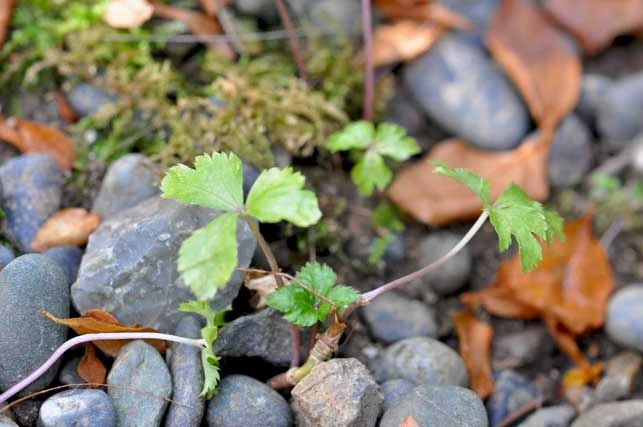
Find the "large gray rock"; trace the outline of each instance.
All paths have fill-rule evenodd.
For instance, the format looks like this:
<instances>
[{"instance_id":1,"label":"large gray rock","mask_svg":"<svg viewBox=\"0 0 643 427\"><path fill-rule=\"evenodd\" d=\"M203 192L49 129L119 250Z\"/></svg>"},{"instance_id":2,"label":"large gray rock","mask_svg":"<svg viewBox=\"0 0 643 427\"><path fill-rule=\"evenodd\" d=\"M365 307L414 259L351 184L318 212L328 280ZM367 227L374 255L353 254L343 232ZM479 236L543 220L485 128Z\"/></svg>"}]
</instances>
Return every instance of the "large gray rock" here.
<instances>
[{"instance_id":1,"label":"large gray rock","mask_svg":"<svg viewBox=\"0 0 643 427\"><path fill-rule=\"evenodd\" d=\"M102 309L110 312L125 324L136 323L166 331L173 331L181 315L178 309L179 303L194 298L190 290L186 288L176 269L176 262L180 245L193 231L205 225L217 216L217 211L195 206L185 206L171 200L153 197L132 208L122 212L101 224L90 237L80 268L77 281L71 287L72 300L78 311L82 313L90 309ZM241 219L238 226L238 267L247 267L254 251L256 242L247 225ZM213 309L220 310L228 306L237 294L241 283L240 273L235 272L225 288L220 290L212 302Z\"/></svg>"},{"instance_id":2,"label":"large gray rock","mask_svg":"<svg viewBox=\"0 0 643 427\"><path fill-rule=\"evenodd\" d=\"M204 382L203 371L201 361L201 352L198 348L185 344L178 344L174 343L169 363L173 381L173 390L172 401L169 406L164 427L198 427L201 423L205 407L205 401L199 396ZM200 332L201 326L198 320L191 316L185 316L179 321L176 331L177 336L192 338L201 338Z\"/></svg>"},{"instance_id":3,"label":"large gray rock","mask_svg":"<svg viewBox=\"0 0 643 427\"><path fill-rule=\"evenodd\" d=\"M371 369L376 379L380 383L397 378L407 379L417 384L440 384L457 385L466 387L468 382L468 376L462 359L458 353L440 341L426 337L413 337L398 342L388 347L372 362Z\"/></svg>"},{"instance_id":4,"label":"large gray rock","mask_svg":"<svg viewBox=\"0 0 643 427\"><path fill-rule=\"evenodd\" d=\"M221 382L217 395L209 402L206 418L208 427L262 427L266 426L277 427L290 427L292 423L292 415L289 405L281 395L267 385L253 378L241 375L232 375L224 378Z\"/></svg>"},{"instance_id":5,"label":"large gray rock","mask_svg":"<svg viewBox=\"0 0 643 427\"><path fill-rule=\"evenodd\" d=\"M607 309L605 328L609 338L616 343L629 348L633 348L643 352L643 310L640 309L643 305L643 284L633 284L622 288L615 292L610 298Z\"/></svg>"},{"instance_id":6,"label":"large gray rock","mask_svg":"<svg viewBox=\"0 0 643 427\"><path fill-rule=\"evenodd\" d=\"M88 389L80 389L64 391L56 394L47 399L41 406L38 421L38 427L62 427L66 426L81 427L117 427L117 421L116 412L109 396L104 392L100 390Z\"/></svg>"},{"instance_id":7,"label":"large gray rock","mask_svg":"<svg viewBox=\"0 0 643 427\"><path fill-rule=\"evenodd\" d=\"M380 427L399 427L404 419L409 415L421 426L460 427L487 427L488 423L486 411L481 401L476 394L466 388L455 386L437 386L425 384L417 387L407 394L401 403L386 411L380 423Z\"/></svg>"},{"instance_id":8,"label":"large gray rock","mask_svg":"<svg viewBox=\"0 0 643 427\"><path fill-rule=\"evenodd\" d=\"M377 384L365 366L355 358L347 359L333 359L317 366L292 389L292 406L298 427L364 427L375 426L383 401L383 397Z\"/></svg>"},{"instance_id":9,"label":"large gray rock","mask_svg":"<svg viewBox=\"0 0 643 427\"><path fill-rule=\"evenodd\" d=\"M600 404L590 409L578 417L571 425L571 427L643 427L643 400L641 399L623 401Z\"/></svg>"},{"instance_id":10,"label":"large gray rock","mask_svg":"<svg viewBox=\"0 0 643 427\"><path fill-rule=\"evenodd\" d=\"M109 396L112 400L118 417L118 426L147 426L152 427L159 426L168 403L167 399L172 396L172 378L166 364L161 356L155 348L143 341L134 341L124 346L120 350L108 375L107 380Z\"/></svg>"},{"instance_id":11,"label":"large gray rock","mask_svg":"<svg viewBox=\"0 0 643 427\"><path fill-rule=\"evenodd\" d=\"M6 266L0 273L0 390L6 390L28 375L46 361L56 348L64 342L67 336L67 327L53 322L43 316L40 310L46 310L56 316L65 318L69 316L69 286L63 273L53 261L39 254L28 254L17 258ZM25 394L39 390L47 386L55 377L59 363L57 363L23 392Z\"/></svg>"},{"instance_id":12,"label":"large gray rock","mask_svg":"<svg viewBox=\"0 0 643 427\"><path fill-rule=\"evenodd\" d=\"M444 128L457 136L485 149L505 150L515 147L526 134L529 126L529 116L524 104L509 81L500 69L486 54L482 46L468 41L458 34L450 33L441 38L430 50L406 66L403 72L404 81L428 115Z\"/></svg>"},{"instance_id":13,"label":"large gray rock","mask_svg":"<svg viewBox=\"0 0 643 427\"><path fill-rule=\"evenodd\" d=\"M93 211L98 213L104 221L119 212L132 207L144 200L160 193L159 186L157 182L159 175L159 167L142 154L129 154L120 158L111 164L104 178L93 206Z\"/></svg>"}]
</instances>

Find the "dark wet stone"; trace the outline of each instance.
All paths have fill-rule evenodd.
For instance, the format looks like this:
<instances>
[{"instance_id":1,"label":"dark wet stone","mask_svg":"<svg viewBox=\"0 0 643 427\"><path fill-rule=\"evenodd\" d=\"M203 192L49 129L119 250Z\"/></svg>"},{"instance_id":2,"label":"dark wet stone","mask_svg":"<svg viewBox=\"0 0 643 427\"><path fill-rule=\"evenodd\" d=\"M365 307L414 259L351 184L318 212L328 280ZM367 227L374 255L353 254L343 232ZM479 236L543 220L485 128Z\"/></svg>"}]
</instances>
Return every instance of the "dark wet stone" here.
<instances>
[{"instance_id":1,"label":"dark wet stone","mask_svg":"<svg viewBox=\"0 0 643 427\"><path fill-rule=\"evenodd\" d=\"M59 266L66 276L70 286L76 279L83 254L83 250L74 246L62 246L48 249L41 254L51 259Z\"/></svg>"},{"instance_id":2,"label":"dark wet stone","mask_svg":"<svg viewBox=\"0 0 643 427\"><path fill-rule=\"evenodd\" d=\"M117 427L117 421L116 412L109 396L104 392L100 390L90 389L79 389L77 390L70 390L55 394L45 401L40 409L38 421L38 427L61 427L65 426L82 427Z\"/></svg>"},{"instance_id":3,"label":"dark wet stone","mask_svg":"<svg viewBox=\"0 0 643 427\"><path fill-rule=\"evenodd\" d=\"M617 81L606 91L600 99L597 110L597 126L599 134L606 145L614 149L620 149L624 147L639 133L643 130L643 122L641 118L643 114L643 71Z\"/></svg>"},{"instance_id":4,"label":"dark wet stone","mask_svg":"<svg viewBox=\"0 0 643 427\"><path fill-rule=\"evenodd\" d=\"M563 188L579 184L583 179L592 166L593 154L593 148L591 142L591 134L589 130L581 120L574 115L569 115L561 122L556 131L550 150L548 162L548 175L550 183L554 186L559 188Z\"/></svg>"},{"instance_id":5,"label":"dark wet stone","mask_svg":"<svg viewBox=\"0 0 643 427\"><path fill-rule=\"evenodd\" d=\"M579 116L588 126L593 126L595 122L598 106L608 90L611 86L612 81L608 78L601 75L593 74L584 74L581 81L579 96L575 110L575 114Z\"/></svg>"}]
</instances>

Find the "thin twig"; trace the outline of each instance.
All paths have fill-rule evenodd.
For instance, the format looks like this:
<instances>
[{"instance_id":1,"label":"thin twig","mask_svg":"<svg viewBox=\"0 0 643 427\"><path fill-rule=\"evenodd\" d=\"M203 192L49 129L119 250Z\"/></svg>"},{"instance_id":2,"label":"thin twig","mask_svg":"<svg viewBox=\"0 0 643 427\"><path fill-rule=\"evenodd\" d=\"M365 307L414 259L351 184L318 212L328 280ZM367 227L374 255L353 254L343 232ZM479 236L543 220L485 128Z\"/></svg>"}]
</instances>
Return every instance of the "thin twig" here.
<instances>
[{"instance_id":1,"label":"thin twig","mask_svg":"<svg viewBox=\"0 0 643 427\"><path fill-rule=\"evenodd\" d=\"M364 45L365 69L364 96L363 116L364 120L371 121L373 117L374 89L375 71L372 42L371 0L361 0L362 25Z\"/></svg>"},{"instance_id":2,"label":"thin twig","mask_svg":"<svg viewBox=\"0 0 643 427\"><path fill-rule=\"evenodd\" d=\"M55 350L49 358L37 369L16 384L0 395L0 404L4 402L30 385L42 375L67 351L77 345L93 341L108 340L120 340L127 339L131 340L144 339L153 339L170 341L193 346L203 349L206 345L204 340L200 339L191 339L168 334L149 332L116 332L114 333L98 333L81 335L68 340Z\"/></svg>"},{"instance_id":3,"label":"thin twig","mask_svg":"<svg viewBox=\"0 0 643 427\"><path fill-rule=\"evenodd\" d=\"M308 83L309 80L300 46L291 20L283 0L275 0L275 1L281 21L286 31L296 67L300 78Z\"/></svg>"}]
</instances>

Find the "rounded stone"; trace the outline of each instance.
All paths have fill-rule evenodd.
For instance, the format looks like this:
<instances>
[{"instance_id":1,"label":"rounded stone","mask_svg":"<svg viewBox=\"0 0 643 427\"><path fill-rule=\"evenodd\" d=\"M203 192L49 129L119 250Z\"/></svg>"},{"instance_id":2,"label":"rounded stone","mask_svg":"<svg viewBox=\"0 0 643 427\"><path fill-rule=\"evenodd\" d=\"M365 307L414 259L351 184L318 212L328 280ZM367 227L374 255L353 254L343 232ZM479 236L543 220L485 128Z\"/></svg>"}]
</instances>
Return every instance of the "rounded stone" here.
<instances>
[{"instance_id":1,"label":"rounded stone","mask_svg":"<svg viewBox=\"0 0 643 427\"><path fill-rule=\"evenodd\" d=\"M78 373L78 365L80 361L80 357L77 357L64 363L59 373L58 379L61 384L69 385L72 384L81 384L88 382L82 379Z\"/></svg>"},{"instance_id":2,"label":"rounded stone","mask_svg":"<svg viewBox=\"0 0 643 427\"><path fill-rule=\"evenodd\" d=\"M337 32L347 36L352 36L361 33L360 4L354 0L319 0L314 2L309 6L308 15L313 24L319 26L322 30L332 34Z\"/></svg>"},{"instance_id":3,"label":"rounded stone","mask_svg":"<svg viewBox=\"0 0 643 427\"><path fill-rule=\"evenodd\" d=\"M557 406L553 406L539 409L517 426L519 427L567 427L575 416L576 412L571 405L561 405Z\"/></svg>"},{"instance_id":4,"label":"rounded stone","mask_svg":"<svg viewBox=\"0 0 643 427\"><path fill-rule=\"evenodd\" d=\"M373 362L370 368L379 384L392 379L401 378L417 384L434 384L466 386L468 382L468 376L462 359L456 351L439 341L428 337L411 337L398 342L383 350Z\"/></svg>"},{"instance_id":5,"label":"rounded stone","mask_svg":"<svg viewBox=\"0 0 643 427\"><path fill-rule=\"evenodd\" d=\"M483 403L476 394L466 388L455 386L436 386L426 384L418 386L405 396L401 403L391 408L385 412L380 423L380 427L399 427L404 419L409 415L421 426L459 427L463 426L472 427L488 427L487 415Z\"/></svg>"},{"instance_id":6,"label":"rounded stone","mask_svg":"<svg viewBox=\"0 0 643 427\"><path fill-rule=\"evenodd\" d=\"M14 421L3 413L0 413L0 427L20 427Z\"/></svg>"},{"instance_id":7,"label":"rounded stone","mask_svg":"<svg viewBox=\"0 0 643 427\"><path fill-rule=\"evenodd\" d=\"M69 316L69 286L63 273L54 262L40 254L28 254L17 258L6 266L0 273L0 323L2 330L0 337L0 390L6 390L30 374L49 358L56 348L63 344L67 336L67 327L53 322L43 316L40 311L46 310L55 316L65 318ZM48 385L55 378L59 361L54 366L21 393L26 394L40 390Z\"/></svg>"},{"instance_id":8,"label":"rounded stone","mask_svg":"<svg viewBox=\"0 0 643 427\"><path fill-rule=\"evenodd\" d=\"M482 46L468 41L458 34L450 33L444 36L427 52L406 66L403 71L403 77L407 86L428 115L446 130L480 148L496 150L504 150L514 148L528 132L530 120L525 106L512 85L497 65L489 59Z\"/></svg>"},{"instance_id":9,"label":"rounded stone","mask_svg":"<svg viewBox=\"0 0 643 427\"><path fill-rule=\"evenodd\" d=\"M427 306L419 301L410 299L395 293L391 292L377 298L363 308L363 315L372 335L377 339L386 343L391 343L415 336L429 336L434 338L438 336L438 328L435 317L435 313Z\"/></svg>"},{"instance_id":10,"label":"rounded stone","mask_svg":"<svg viewBox=\"0 0 643 427\"><path fill-rule=\"evenodd\" d=\"M643 309L643 284L637 283L622 288L615 292L610 298L607 309L606 322L606 331L610 339L616 343L625 347L636 349L643 352Z\"/></svg>"},{"instance_id":11,"label":"rounded stone","mask_svg":"<svg viewBox=\"0 0 643 427\"><path fill-rule=\"evenodd\" d=\"M10 263L15 257L13 250L4 245L0 245L0 270Z\"/></svg>"},{"instance_id":12,"label":"rounded stone","mask_svg":"<svg viewBox=\"0 0 643 427\"><path fill-rule=\"evenodd\" d=\"M164 413L168 404L168 400L172 395L172 378L166 364L161 356L155 348L143 341L134 341L121 348L107 377L108 391L115 407L118 419L118 426L159 426Z\"/></svg>"},{"instance_id":13,"label":"rounded stone","mask_svg":"<svg viewBox=\"0 0 643 427\"><path fill-rule=\"evenodd\" d=\"M580 415L571 425L571 427L639 427L643 425L643 398L623 401L599 404Z\"/></svg>"},{"instance_id":14,"label":"rounded stone","mask_svg":"<svg viewBox=\"0 0 643 427\"><path fill-rule=\"evenodd\" d=\"M62 427L66 426L83 427L117 427L117 419L115 410L110 398L106 393L100 390L90 389L79 389L77 390L70 390L55 394L46 400L41 407L38 420L38 427Z\"/></svg>"},{"instance_id":15,"label":"rounded stone","mask_svg":"<svg viewBox=\"0 0 643 427\"><path fill-rule=\"evenodd\" d=\"M93 85L86 83L80 83L71 88L66 94L68 102L76 114L81 117L94 114L95 113L106 104L115 102L117 98L113 95L107 94Z\"/></svg>"},{"instance_id":16,"label":"rounded stone","mask_svg":"<svg viewBox=\"0 0 643 427\"><path fill-rule=\"evenodd\" d=\"M461 33L463 37L472 42L483 45L485 35L498 7L500 0L480 0L473 2L469 0L438 0L437 2L448 9L461 16L469 20L473 25L473 30Z\"/></svg>"},{"instance_id":17,"label":"rounded stone","mask_svg":"<svg viewBox=\"0 0 643 427\"><path fill-rule=\"evenodd\" d=\"M534 400L538 396L538 392L534 385L529 382L526 378L511 370L505 370L494 373L494 389L493 393L487 401L487 409L489 414L489 418L493 426L499 425L503 419L515 411L523 405Z\"/></svg>"},{"instance_id":18,"label":"rounded stone","mask_svg":"<svg viewBox=\"0 0 643 427\"><path fill-rule=\"evenodd\" d=\"M41 253L43 255L51 259L59 266L66 276L70 286L76 279L83 254L83 250L74 246L62 246L58 247L53 247Z\"/></svg>"},{"instance_id":19,"label":"rounded stone","mask_svg":"<svg viewBox=\"0 0 643 427\"><path fill-rule=\"evenodd\" d=\"M599 134L606 145L614 150L622 149L639 133L643 130L643 122L641 118L643 114L643 72L638 73L615 82L604 94L600 99L597 110L597 126Z\"/></svg>"},{"instance_id":20,"label":"rounded stone","mask_svg":"<svg viewBox=\"0 0 643 427\"><path fill-rule=\"evenodd\" d=\"M593 126L596 118L597 109L601 99L609 89L612 83L610 79L604 76L596 74L584 74L581 81L580 90L575 112L586 124Z\"/></svg>"},{"instance_id":21,"label":"rounded stone","mask_svg":"<svg viewBox=\"0 0 643 427\"><path fill-rule=\"evenodd\" d=\"M2 185L2 207L5 213L4 224L4 230L7 238L19 249L24 252L32 252L31 243L41 225L54 213L59 210L62 191L63 176L54 159L48 154L37 153L24 155L7 161L0 168L0 181Z\"/></svg>"},{"instance_id":22,"label":"rounded stone","mask_svg":"<svg viewBox=\"0 0 643 427\"><path fill-rule=\"evenodd\" d=\"M265 426L288 427L292 426L292 415L289 405L281 395L267 385L253 378L241 375L231 375L223 379L220 383L218 393L210 402L207 409L206 419L208 427L261 427Z\"/></svg>"},{"instance_id":23,"label":"rounded stone","mask_svg":"<svg viewBox=\"0 0 643 427\"><path fill-rule=\"evenodd\" d=\"M590 132L583 122L576 116L572 114L566 117L560 124L557 129L550 149L548 161L548 175L550 183L555 187L562 188L573 186L580 183L591 167L593 158L593 148L591 142L591 136Z\"/></svg>"},{"instance_id":24,"label":"rounded stone","mask_svg":"<svg viewBox=\"0 0 643 427\"><path fill-rule=\"evenodd\" d=\"M383 410L386 411L400 403L406 395L416 387L416 384L410 381L399 378L398 379L394 379L384 382L381 386L381 391L384 397Z\"/></svg>"}]
</instances>

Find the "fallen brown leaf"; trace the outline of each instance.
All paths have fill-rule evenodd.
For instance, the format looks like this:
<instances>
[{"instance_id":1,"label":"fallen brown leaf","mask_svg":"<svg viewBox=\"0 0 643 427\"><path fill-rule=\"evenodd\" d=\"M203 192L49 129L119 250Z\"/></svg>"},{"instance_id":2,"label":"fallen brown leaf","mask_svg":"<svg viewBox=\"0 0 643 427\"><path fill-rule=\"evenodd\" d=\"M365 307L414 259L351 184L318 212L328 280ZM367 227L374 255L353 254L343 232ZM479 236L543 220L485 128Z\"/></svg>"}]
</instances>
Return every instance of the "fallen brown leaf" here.
<instances>
[{"instance_id":1,"label":"fallen brown leaf","mask_svg":"<svg viewBox=\"0 0 643 427\"><path fill-rule=\"evenodd\" d=\"M247 273L244 278L244 285L250 290L255 292L251 300L251 304L253 307L258 309L266 306L266 302L269 297L277 288L277 283L274 275L270 274L253 277Z\"/></svg>"},{"instance_id":2,"label":"fallen brown leaf","mask_svg":"<svg viewBox=\"0 0 643 427\"><path fill-rule=\"evenodd\" d=\"M444 34L446 30L438 24L426 23L406 19L399 20L391 24L386 24L378 26L373 35L373 54L375 67L399 62L409 61L420 55L427 50Z\"/></svg>"},{"instance_id":3,"label":"fallen brown leaf","mask_svg":"<svg viewBox=\"0 0 643 427\"><path fill-rule=\"evenodd\" d=\"M146 22L152 17L154 9L152 5L146 0L111 0L107 7L103 16L103 19L111 28L124 29L138 28Z\"/></svg>"},{"instance_id":4,"label":"fallen brown leaf","mask_svg":"<svg viewBox=\"0 0 643 427\"><path fill-rule=\"evenodd\" d=\"M542 127L553 128L575 107L580 87L581 67L580 59L572 46L566 41L562 32L547 20L541 11L528 0L502 0L486 36L486 44L497 62L502 66L519 90L536 122Z\"/></svg>"},{"instance_id":5,"label":"fallen brown leaf","mask_svg":"<svg viewBox=\"0 0 643 427\"><path fill-rule=\"evenodd\" d=\"M177 8L158 3L153 4L154 11L154 15L163 18L176 20L184 23L190 30L193 34L201 36L210 36L223 34L223 30L216 17L206 15L199 12ZM236 57L235 53L227 42L222 39L217 41L210 41L206 43L210 49L221 54L227 58L232 59Z\"/></svg>"},{"instance_id":6,"label":"fallen brown leaf","mask_svg":"<svg viewBox=\"0 0 643 427\"><path fill-rule=\"evenodd\" d=\"M73 110L68 101L65 95L61 91L55 92L55 98L59 114L62 118L68 122L72 123L78 121L78 116Z\"/></svg>"},{"instance_id":7,"label":"fallen brown leaf","mask_svg":"<svg viewBox=\"0 0 643 427\"><path fill-rule=\"evenodd\" d=\"M456 312L451 314L459 341L459 352L462 357L469 376L469 386L483 400L493 393L494 387L491 364L491 346L493 331L491 326L479 320L468 310Z\"/></svg>"},{"instance_id":8,"label":"fallen brown leaf","mask_svg":"<svg viewBox=\"0 0 643 427\"><path fill-rule=\"evenodd\" d=\"M548 0L545 4L546 11L561 25L576 37L586 54L595 54L611 44L615 37L622 34L632 33L643 29L643 2L639 0Z\"/></svg>"},{"instance_id":9,"label":"fallen brown leaf","mask_svg":"<svg viewBox=\"0 0 643 427\"><path fill-rule=\"evenodd\" d=\"M429 0L377 0L373 3L382 16L391 19L410 19L423 22L429 21L447 28L458 29L468 31L473 29L473 25L470 21L438 3L435 3Z\"/></svg>"},{"instance_id":10,"label":"fallen brown leaf","mask_svg":"<svg viewBox=\"0 0 643 427\"><path fill-rule=\"evenodd\" d=\"M95 333L116 332L157 332L154 328L131 326L126 326L122 324L111 314L102 310L88 310L82 317L65 319L57 317L45 311L42 313L48 318L56 323L68 326L80 335ZM121 348L129 342L129 340L102 340L93 342L98 348L106 354L115 357ZM165 341L159 340L144 340L149 344L153 346L160 352L164 352L167 346Z\"/></svg>"},{"instance_id":11,"label":"fallen brown leaf","mask_svg":"<svg viewBox=\"0 0 643 427\"><path fill-rule=\"evenodd\" d=\"M466 168L489 180L491 185L491 195L493 200L513 182L522 187L532 199L542 201L548 196L547 163L548 150L551 139L551 132L539 131L514 150L506 152L485 151L472 147L460 140L447 140L434 147L428 155L416 163L401 169L386 192L387 196L402 209L421 222L434 226L440 226L454 221L474 218L481 213L482 203L479 198L464 186L452 179L433 173L433 161L443 161L451 167Z\"/></svg>"},{"instance_id":12,"label":"fallen brown leaf","mask_svg":"<svg viewBox=\"0 0 643 427\"><path fill-rule=\"evenodd\" d=\"M75 160L75 152L72 144L68 137L62 132L52 127L42 124L13 118L7 119L0 115L0 139L5 141L13 145L24 153L44 152L50 154L56 161L61 169L65 171L70 170Z\"/></svg>"},{"instance_id":13,"label":"fallen brown leaf","mask_svg":"<svg viewBox=\"0 0 643 427\"><path fill-rule=\"evenodd\" d=\"M400 422L399 427L420 427L420 426L417 422L411 415L408 415Z\"/></svg>"},{"instance_id":14,"label":"fallen brown leaf","mask_svg":"<svg viewBox=\"0 0 643 427\"><path fill-rule=\"evenodd\" d=\"M105 383L106 373L106 368L95 352L95 347L90 343L85 344L85 352L77 367L77 374L92 387L97 387L100 385Z\"/></svg>"},{"instance_id":15,"label":"fallen brown leaf","mask_svg":"<svg viewBox=\"0 0 643 427\"><path fill-rule=\"evenodd\" d=\"M222 7L226 6L230 4L232 0L198 0L201 6L205 13L209 16L216 16L218 12L218 7Z\"/></svg>"},{"instance_id":16,"label":"fallen brown leaf","mask_svg":"<svg viewBox=\"0 0 643 427\"><path fill-rule=\"evenodd\" d=\"M54 214L40 227L31 243L31 247L34 251L41 252L53 247L67 245L82 246L87 243L89 235L97 228L100 223L100 216L96 213L90 213L84 209L80 208L65 208Z\"/></svg>"},{"instance_id":17,"label":"fallen brown leaf","mask_svg":"<svg viewBox=\"0 0 643 427\"><path fill-rule=\"evenodd\" d=\"M9 31L14 5L14 0L0 0L0 49L3 46Z\"/></svg>"}]
</instances>

